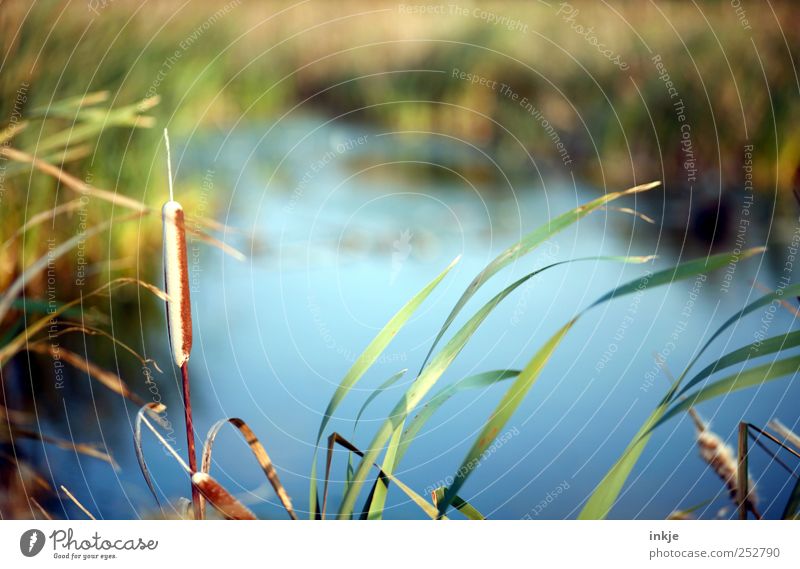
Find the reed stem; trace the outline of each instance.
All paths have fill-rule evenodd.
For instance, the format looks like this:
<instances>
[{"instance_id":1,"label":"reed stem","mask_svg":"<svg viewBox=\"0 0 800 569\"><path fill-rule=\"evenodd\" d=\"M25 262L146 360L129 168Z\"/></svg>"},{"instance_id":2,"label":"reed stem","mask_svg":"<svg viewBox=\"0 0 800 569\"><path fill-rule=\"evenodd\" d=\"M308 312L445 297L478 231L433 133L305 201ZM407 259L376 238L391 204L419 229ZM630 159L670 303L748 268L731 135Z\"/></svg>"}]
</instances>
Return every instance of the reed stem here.
<instances>
[{"instance_id":1,"label":"reed stem","mask_svg":"<svg viewBox=\"0 0 800 569\"><path fill-rule=\"evenodd\" d=\"M187 448L190 476L194 475L197 471L197 464L191 402L190 388L190 384L188 372L188 362L184 362L181 366L182 383L187 441ZM202 519L201 499L199 491L193 483L191 486L194 517L197 520Z\"/></svg>"}]
</instances>

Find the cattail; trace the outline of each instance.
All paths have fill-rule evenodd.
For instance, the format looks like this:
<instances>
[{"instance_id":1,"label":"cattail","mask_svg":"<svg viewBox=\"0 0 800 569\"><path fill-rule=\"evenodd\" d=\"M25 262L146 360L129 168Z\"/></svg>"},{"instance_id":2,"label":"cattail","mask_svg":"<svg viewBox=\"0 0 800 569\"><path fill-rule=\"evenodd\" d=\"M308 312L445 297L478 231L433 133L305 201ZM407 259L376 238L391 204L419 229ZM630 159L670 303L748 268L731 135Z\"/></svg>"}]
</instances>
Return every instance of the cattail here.
<instances>
[{"instance_id":1,"label":"cattail","mask_svg":"<svg viewBox=\"0 0 800 569\"><path fill-rule=\"evenodd\" d=\"M213 478L209 474L201 472L197 472L192 477L193 486L197 488L220 513L228 519L237 520L253 520L257 519L253 513L243 504L232 495Z\"/></svg>"},{"instance_id":2,"label":"cattail","mask_svg":"<svg viewBox=\"0 0 800 569\"><path fill-rule=\"evenodd\" d=\"M162 208L165 286L168 297L167 304L167 317L169 334L174 361L181 371L188 458L190 474L194 475L197 470L197 465L192 414L188 365L192 344L191 304L190 298L184 212L181 205L174 200L169 139L166 127L164 133L167 157L170 199ZM195 519L201 519L203 512L200 495L195 484L192 484L192 500Z\"/></svg>"},{"instance_id":3,"label":"cattail","mask_svg":"<svg viewBox=\"0 0 800 569\"><path fill-rule=\"evenodd\" d=\"M701 457L706 461L725 484L734 503L741 504L743 498L740 496L738 480L738 462L733 450L717 435L710 430L708 425L692 407L689 412L697 430L697 442ZM748 488L750 489L746 497L744 497L746 507L752 511L756 517L760 517L757 507L757 498L753 482L749 479Z\"/></svg>"},{"instance_id":4,"label":"cattail","mask_svg":"<svg viewBox=\"0 0 800 569\"><path fill-rule=\"evenodd\" d=\"M167 309L168 330L175 364L180 367L188 361L192 346L192 332L191 311L184 212L182 207L174 198L172 182L171 162L168 133L165 128L164 133L167 151L170 199L162 208L164 265L165 285L168 298Z\"/></svg>"}]
</instances>

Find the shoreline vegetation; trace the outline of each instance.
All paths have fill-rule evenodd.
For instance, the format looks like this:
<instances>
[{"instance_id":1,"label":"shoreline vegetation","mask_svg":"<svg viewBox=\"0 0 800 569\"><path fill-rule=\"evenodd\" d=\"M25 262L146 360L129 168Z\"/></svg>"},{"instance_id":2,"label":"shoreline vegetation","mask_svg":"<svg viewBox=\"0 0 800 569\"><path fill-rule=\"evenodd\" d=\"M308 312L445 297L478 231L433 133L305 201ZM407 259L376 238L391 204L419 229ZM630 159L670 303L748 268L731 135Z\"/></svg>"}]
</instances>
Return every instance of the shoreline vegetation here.
<instances>
[{"instance_id":1,"label":"shoreline vegetation","mask_svg":"<svg viewBox=\"0 0 800 569\"><path fill-rule=\"evenodd\" d=\"M626 26L612 12L568 4L514 6L493 2L447 15L382 1L366 14L350 2L296 6L287 2L265 6L233 0L225 5L181 10L170 1L143 9L119 1L64 5L54 26L52 5L13 3L0 10L4 53L0 105L0 210L4 216L0 253L0 369L4 388L0 408L0 512L3 518L58 518L53 502L68 501L87 518L94 518L92 503L40 474L35 455L16 454L16 441L33 441L121 468L107 448L68 433L44 434L39 415L66 409L66 386L88 378L92 404L135 411L132 443L146 484L155 499L154 517L254 519L257 514L211 474L213 450L219 430L229 424L241 435L289 518L383 519L390 492L399 491L431 520L458 515L477 520L485 516L463 497L466 482L500 439L509 438L508 421L526 397L536 397L535 383L583 314L617 299L690 278L702 283L710 272L725 272L719 294L727 294L736 265L765 253L743 237L753 219L773 211L778 227L769 239L790 253L774 291L764 290L714 330L674 379L656 362L670 382L663 397L575 514L581 519L609 518L655 430L677 416L690 415L697 430L692 445L717 476L740 518L762 517L747 457L756 452L793 457L777 464L796 479L788 460L799 458L798 435L776 418L766 427L742 419L735 436L714 433L695 407L731 393L794 376L800 371L800 332L758 333L754 342L724 352L700 369L700 356L742 321L784 309L796 316L800 287L790 274L800 233L785 230L796 217L796 174L800 169L798 78L783 60L800 61L800 52L785 37L797 27L792 4L750 12L730 2L702 8L678 3L632 10ZM500 174L540 181L550 172L595 186L599 197L550 219L507 248L475 276L444 321L419 369L398 371L365 398L361 411L386 387L405 376L411 383L369 441L328 428L340 405L460 259L456 258L405 304L352 362L323 412L311 457L307 510L295 507L265 446L244 419L220 418L201 440L192 425L188 364L192 332L187 238L242 261L249 236L218 221L217 204L207 193L208 174L185 165L175 190L185 208L173 200L171 160L168 181L152 166L163 158L158 126L189 134L198 126L220 129L269 124L293 113L312 113L378 129L455 137L497 159L497 168L475 167L474 175L489 192ZM444 385L440 379L498 305L536 275L563 264L587 260L642 265L644 275L599 294L540 343L522 369L486 370ZM492 277L595 210L647 218L654 207L669 233L672 219L703 246L704 255L679 255L693 260L655 265L651 255L560 259L531 271L477 307L471 301L479 289L492 290ZM395 473L406 453L431 416L459 391L502 388L503 398L481 425L460 466L420 494ZM155 321L164 302L169 309L161 355L171 343L182 386L187 448L178 448L175 415L171 421L151 371L162 371L136 329L118 330L112 321L135 313L140 320ZM151 436L185 476L192 499L177 497L164 505L148 468L143 435ZM795 520L800 514L800 481L790 479L792 490L778 517ZM397 145L397 160L416 156L414 144ZM663 515L691 518L702 504ZM645 179L665 180L613 191ZM164 247L166 268L157 262Z\"/></svg>"}]
</instances>

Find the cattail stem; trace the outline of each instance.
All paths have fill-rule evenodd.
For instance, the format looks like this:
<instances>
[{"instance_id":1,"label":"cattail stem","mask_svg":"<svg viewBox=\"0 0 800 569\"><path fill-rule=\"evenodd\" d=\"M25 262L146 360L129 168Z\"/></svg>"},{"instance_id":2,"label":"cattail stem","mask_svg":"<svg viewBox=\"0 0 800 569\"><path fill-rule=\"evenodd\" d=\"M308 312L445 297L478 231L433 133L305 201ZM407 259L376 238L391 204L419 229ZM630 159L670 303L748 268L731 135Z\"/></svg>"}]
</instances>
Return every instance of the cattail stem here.
<instances>
[{"instance_id":1,"label":"cattail stem","mask_svg":"<svg viewBox=\"0 0 800 569\"><path fill-rule=\"evenodd\" d=\"M166 148L170 199L162 208L164 260L165 287L168 296L167 307L168 328L174 361L181 371L189 468L191 477L197 472L197 464L192 414L188 365L192 344L191 306L188 273L188 266L184 214L182 206L174 199L168 131L164 128L164 136ZM192 500L195 520L202 519L202 506L200 493L192 483Z\"/></svg>"},{"instance_id":2,"label":"cattail stem","mask_svg":"<svg viewBox=\"0 0 800 569\"><path fill-rule=\"evenodd\" d=\"M738 506L739 516L740 520L746 520L748 512L748 502L747 497L749 492L748 483L749 479L748 470L748 425L744 422L740 422L739 427L738 436L738 493L740 498Z\"/></svg>"},{"instance_id":3,"label":"cattail stem","mask_svg":"<svg viewBox=\"0 0 800 569\"><path fill-rule=\"evenodd\" d=\"M193 476L197 471L197 463L191 402L190 389L190 384L188 372L188 362L184 362L181 368L183 398L184 404L188 459L189 463L190 476ZM192 483L192 501L194 514L194 518L198 520L202 519L201 499L200 494L196 486Z\"/></svg>"}]
</instances>

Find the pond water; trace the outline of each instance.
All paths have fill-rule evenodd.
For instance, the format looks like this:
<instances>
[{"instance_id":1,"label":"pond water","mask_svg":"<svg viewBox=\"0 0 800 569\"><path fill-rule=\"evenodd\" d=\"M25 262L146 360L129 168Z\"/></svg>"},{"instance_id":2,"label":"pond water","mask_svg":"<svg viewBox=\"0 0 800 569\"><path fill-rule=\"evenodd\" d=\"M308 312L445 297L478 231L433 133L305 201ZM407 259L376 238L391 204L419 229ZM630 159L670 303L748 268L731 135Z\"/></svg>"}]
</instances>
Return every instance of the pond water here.
<instances>
[{"instance_id":1,"label":"pond water","mask_svg":"<svg viewBox=\"0 0 800 569\"><path fill-rule=\"evenodd\" d=\"M325 406L350 365L390 317L458 255L461 260L337 410L326 433L336 430L363 448L412 380L443 321L468 283L494 256L541 223L600 194L567 178L532 174L523 181L507 181L480 150L422 134L382 132L303 117L268 129L210 132L174 142L178 177L201 174L204 198L197 208L221 207L220 221L253 234L253 242L232 231L225 239L248 252L243 263L206 246L190 243L195 340L191 363L196 426L201 435L218 419L235 416L246 420L267 448L298 510L308 510L308 479L315 438ZM655 353L662 353L673 374L680 373L702 341L729 316L761 293L752 291L752 278L773 286L776 278L758 257L738 265L730 288L723 286L723 271L701 282L694 279L604 304L586 315L563 342L506 428L494 450L475 470L460 494L493 518L571 518L667 389L668 381L655 364ZM631 198L618 205L639 208L656 218L654 226L619 211L600 211L568 229L490 280L462 314L457 326L505 286L530 271L558 260L600 255L660 255L646 266L590 260L558 267L533 278L496 309L441 379L441 386L480 371L523 367L545 340L578 311L618 284L693 256L663 239L659 198L648 202ZM671 510L713 499L698 515L711 518L730 503L723 485L698 456L691 420L685 415L657 430L612 517L664 518ZM462 393L441 408L411 447L396 475L419 492L449 480L509 383ZM153 512L127 435L111 449L123 468L119 473L86 458L71 484L80 492L92 487L93 507L105 517L145 516ZM775 416L792 426L797 420L800 385L784 379L700 405L699 411L732 446L740 417L761 426ZM232 429L219 436L212 473L264 517L284 517L246 445ZM779 515L789 490L787 475L762 452L755 451L751 469L767 515ZM168 500L187 493L188 486L174 462L149 440L145 447L156 485ZM763 314L759 312L719 339L702 358L697 369L735 347L754 341ZM185 449L176 378L163 353L164 374L155 377L168 403L178 448ZM370 392L394 373L407 368L409 372L367 407L354 435L353 419ZM386 518L421 517L417 508L395 489L390 492ZM336 452L331 501L336 506L341 495L346 453ZM149 345L167 347L163 322L153 322L147 331ZM775 311L768 335L778 334L793 324L790 313ZM754 230L751 245L765 237Z\"/></svg>"}]
</instances>

